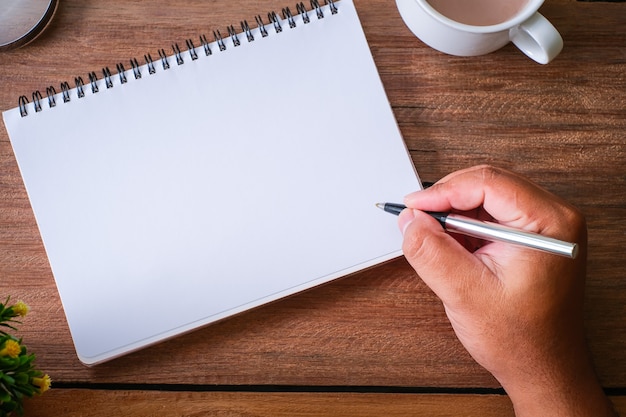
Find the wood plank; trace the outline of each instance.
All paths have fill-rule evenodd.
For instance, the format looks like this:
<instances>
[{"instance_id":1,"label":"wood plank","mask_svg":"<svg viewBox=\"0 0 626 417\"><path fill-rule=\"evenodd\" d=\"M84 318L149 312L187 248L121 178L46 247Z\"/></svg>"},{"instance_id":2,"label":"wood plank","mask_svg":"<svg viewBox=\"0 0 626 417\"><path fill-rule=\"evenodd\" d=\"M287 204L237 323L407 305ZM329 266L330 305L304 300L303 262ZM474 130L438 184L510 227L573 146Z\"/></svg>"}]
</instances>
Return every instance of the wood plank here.
<instances>
[{"instance_id":1,"label":"wood plank","mask_svg":"<svg viewBox=\"0 0 626 417\"><path fill-rule=\"evenodd\" d=\"M109 417L113 415L151 416L160 415L176 416L197 415L290 417L295 416L376 416L403 417L423 415L434 416L463 416L500 417L513 416L512 406L506 396L458 395L357 394L265 393L220 393L128 391L122 392L64 390L60 392L51 391L43 396L27 401L26 415L33 417L48 417L61 415L68 417L89 415L93 417Z\"/></svg>"},{"instance_id":2,"label":"wood plank","mask_svg":"<svg viewBox=\"0 0 626 417\"><path fill-rule=\"evenodd\" d=\"M448 57L426 47L405 28L393 4L385 0L355 0L357 8L391 102L417 168L424 180L435 180L453 170L473 164L488 162L516 169L579 206L588 215L590 234L589 276L586 315L590 344L602 383L610 387L626 387L626 319L623 308L626 297L625 229L626 161L626 60L623 47L626 43L625 9L623 5L551 0L541 8L565 36L565 51L552 63L543 67L531 62L510 45L495 54L474 58ZM37 352L39 366L59 381L82 382L236 384L459 387L498 387L497 382L473 361L456 340L438 300L401 259L240 316L93 369L83 367L76 359L55 286L5 129L0 129L0 295L9 294L27 301L33 308L20 333L31 351ZM0 109L15 107L19 96L87 74L149 52L154 57L158 48L169 46L228 25L285 6L285 0L222 2L198 0L166 0L137 3L115 0L104 2L65 0L49 30L31 46L0 55ZM71 126L51 126L56 135ZM184 307L184 300L172 300L172 308Z\"/></svg>"},{"instance_id":3,"label":"wood plank","mask_svg":"<svg viewBox=\"0 0 626 417\"><path fill-rule=\"evenodd\" d=\"M26 401L26 416L33 417L73 416L109 417L115 415L152 416L159 415L176 416L205 415L262 417L323 416L377 417L381 416L396 417L424 416L437 417L515 417L509 398L503 395L449 394L371 394L349 393L274 393L186 392L121 391L77 390L73 389L63 390L53 389L42 396ZM623 415L626 411L626 397L610 397L618 412Z\"/></svg>"}]
</instances>

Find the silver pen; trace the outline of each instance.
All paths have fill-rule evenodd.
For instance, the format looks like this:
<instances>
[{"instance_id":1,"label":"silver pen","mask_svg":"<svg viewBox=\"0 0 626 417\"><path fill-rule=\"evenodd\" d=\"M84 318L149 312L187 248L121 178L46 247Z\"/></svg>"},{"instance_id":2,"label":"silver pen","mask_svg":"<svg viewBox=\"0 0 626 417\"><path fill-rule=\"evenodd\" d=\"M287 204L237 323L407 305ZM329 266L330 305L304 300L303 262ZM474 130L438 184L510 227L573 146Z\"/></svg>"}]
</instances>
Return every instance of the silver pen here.
<instances>
[{"instance_id":1,"label":"silver pen","mask_svg":"<svg viewBox=\"0 0 626 417\"><path fill-rule=\"evenodd\" d=\"M431 212L425 212L438 220L442 227L447 231L466 235L490 241L500 241L519 245L571 258L576 258L578 251L578 244L567 242L495 223L482 221L451 213ZM391 203L377 203L376 206L385 211L393 214L398 215L407 207L401 204Z\"/></svg>"}]
</instances>

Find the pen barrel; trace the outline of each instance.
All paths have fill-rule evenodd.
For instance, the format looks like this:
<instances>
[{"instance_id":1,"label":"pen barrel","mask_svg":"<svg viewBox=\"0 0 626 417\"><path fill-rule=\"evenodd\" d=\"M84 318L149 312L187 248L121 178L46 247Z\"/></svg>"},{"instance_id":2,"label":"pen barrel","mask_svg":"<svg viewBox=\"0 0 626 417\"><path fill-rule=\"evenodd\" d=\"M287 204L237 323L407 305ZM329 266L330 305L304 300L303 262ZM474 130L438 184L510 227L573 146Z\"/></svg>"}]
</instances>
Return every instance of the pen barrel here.
<instances>
[{"instance_id":1,"label":"pen barrel","mask_svg":"<svg viewBox=\"0 0 626 417\"><path fill-rule=\"evenodd\" d=\"M495 223L489 222L484 222L451 214L446 217L445 224L446 230L471 236L491 241L498 241L516 244L535 249L572 258L576 258L578 251L578 244L567 242L537 234L516 229Z\"/></svg>"},{"instance_id":2,"label":"pen barrel","mask_svg":"<svg viewBox=\"0 0 626 417\"><path fill-rule=\"evenodd\" d=\"M384 210L385 212L390 213L395 215L399 215L406 207L406 206L402 204L392 203L383 203L385 204L380 205L382 204L376 205L378 206Z\"/></svg>"}]
</instances>

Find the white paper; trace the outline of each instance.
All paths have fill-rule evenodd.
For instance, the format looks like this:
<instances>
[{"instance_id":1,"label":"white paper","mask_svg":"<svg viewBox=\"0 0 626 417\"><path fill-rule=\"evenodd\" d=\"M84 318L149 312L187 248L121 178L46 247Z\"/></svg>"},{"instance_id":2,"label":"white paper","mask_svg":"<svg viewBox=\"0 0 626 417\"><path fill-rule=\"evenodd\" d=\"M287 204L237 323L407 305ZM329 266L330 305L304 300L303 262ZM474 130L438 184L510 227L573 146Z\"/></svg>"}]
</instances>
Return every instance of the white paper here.
<instances>
[{"instance_id":1,"label":"white paper","mask_svg":"<svg viewBox=\"0 0 626 417\"><path fill-rule=\"evenodd\" d=\"M94 95L87 81L83 99L72 89L68 104L57 94L55 107L49 109L45 96L39 113L30 102L26 118L16 108L3 114L55 278L79 358L86 364L97 363L398 256L402 244L395 217L376 209L375 202L400 200L420 185L386 97L351 0L341 0L334 16L326 5L323 20L309 10L310 24L295 16L296 29L283 20L281 34L267 24L268 37L253 29L254 42L239 34L240 47L225 37L226 52L211 44L213 54L208 56L197 46L198 60L191 60L188 50L181 53L185 63L180 66L169 56L170 69L163 70L159 58L154 61L156 73L149 76L147 66L141 67L142 77L136 80L131 69L126 72L127 82L121 86L118 74L111 76L115 87L107 89L102 78Z\"/></svg>"}]
</instances>

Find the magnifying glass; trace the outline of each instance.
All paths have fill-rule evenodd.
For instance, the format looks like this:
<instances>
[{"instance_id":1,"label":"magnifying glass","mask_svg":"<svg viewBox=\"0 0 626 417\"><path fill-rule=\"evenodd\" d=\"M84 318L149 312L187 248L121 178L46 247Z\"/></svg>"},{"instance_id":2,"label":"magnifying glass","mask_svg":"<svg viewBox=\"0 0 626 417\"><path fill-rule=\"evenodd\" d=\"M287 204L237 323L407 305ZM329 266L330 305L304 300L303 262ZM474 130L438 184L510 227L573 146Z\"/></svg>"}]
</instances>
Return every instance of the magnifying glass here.
<instances>
[{"instance_id":1,"label":"magnifying glass","mask_svg":"<svg viewBox=\"0 0 626 417\"><path fill-rule=\"evenodd\" d=\"M0 0L0 51L16 48L25 45L33 40L44 30L51 20L56 10L58 4L58 0Z\"/></svg>"}]
</instances>

